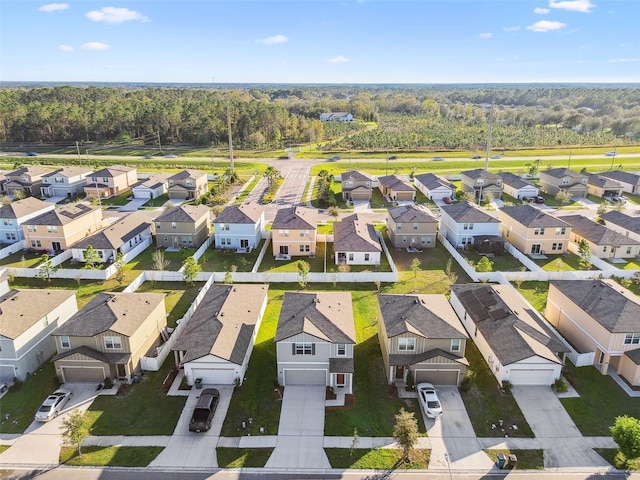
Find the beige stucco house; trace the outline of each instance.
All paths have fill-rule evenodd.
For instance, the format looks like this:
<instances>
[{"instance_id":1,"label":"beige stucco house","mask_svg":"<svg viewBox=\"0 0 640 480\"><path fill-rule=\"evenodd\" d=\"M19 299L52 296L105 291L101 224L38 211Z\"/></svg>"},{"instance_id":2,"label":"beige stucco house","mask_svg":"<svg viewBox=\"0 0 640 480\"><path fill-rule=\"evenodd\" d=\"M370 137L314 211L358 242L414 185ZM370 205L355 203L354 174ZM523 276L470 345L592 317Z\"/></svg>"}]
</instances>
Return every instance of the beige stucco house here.
<instances>
[{"instance_id":1,"label":"beige stucco house","mask_svg":"<svg viewBox=\"0 0 640 480\"><path fill-rule=\"evenodd\" d=\"M107 198L119 195L131 189L137 182L137 168L120 165L113 165L94 172L89 176L86 177L87 183L84 188L84 192L87 197L102 198Z\"/></svg>"},{"instance_id":2,"label":"beige stucco house","mask_svg":"<svg viewBox=\"0 0 640 480\"><path fill-rule=\"evenodd\" d=\"M272 253L277 258L289 258L293 256L315 256L316 250L317 218L317 210L304 207L293 207L287 208L279 209L272 224Z\"/></svg>"},{"instance_id":3,"label":"beige stucco house","mask_svg":"<svg viewBox=\"0 0 640 480\"><path fill-rule=\"evenodd\" d=\"M207 192L208 181L206 172L195 170L187 169L167 178L168 186L168 194L170 199L196 199L203 195Z\"/></svg>"},{"instance_id":4,"label":"beige stucco house","mask_svg":"<svg viewBox=\"0 0 640 480\"><path fill-rule=\"evenodd\" d=\"M571 235L571 225L560 218L552 216L530 205L524 205L503 207L498 210L498 218L501 223L501 231L503 238L525 254L561 254L565 252Z\"/></svg>"},{"instance_id":5,"label":"beige stucco house","mask_svg":"<svg viewBox=\"0 0 640 480\"><path fill-rule=\"evenodd\" d=\"M182 205L171 208L155 219L155 227L156 243L158 247L189 248L198 248L212 234L212 222L210 209L205 205Z\"/></svg>"},{"instance_id":6,"label":"beige stucco house","mask_svg":"<svg viewBox=\"0 0 640 480\"><path fill-rule=\"evenodd\" d=\"M393 208L388 210L387 221L387 230L392 246L396 248L434 248L436 244L438 221L435 217L428 209L412 205Z\"/></svg>"},{"instance_id":7,"label":"beige stucco house","mask_svg":"<svg viewBox=\"0 0 640 480\"><path fill-rule=\"evenodd\" d=\"M378 177L378 187L384 197L389 198L394 201L414 201L416 196L416 190L407 179L401 177L396 175L389 175Z\"/></svg>"},{"instance_id":8,"label":"beige stucco house","mask_svg":"<svg viewBox=\"0 0 640 480\"><path fill-rule=\"evenodd\" d=\"M8 195L22 195L26 197L36 195L40 195L43 176L52 173L53 169L44 167L37 165L32 166L25 166L13 171L4 174L4 180L1 182L0 189Z\"/></svg>"},{"instance_id":9,"label":"beige stucco house","mask_svg":"<svg viewBox=\"0 0 640 480\"><path fill-rule=\"evenodd\" d=\"M587 185L589 175L576 172L567 168L555 168L546 170L540 172L540 187L542 192L550 195L555 196L561 191L567 191L573 197L586 197L588 190Z\"/></svg>"},{"instance_id":10,"label":"beige stucco house","mask_svg":"<svg viewBox=\"0 0 640 480\"><path fill-rule=\"evenodd\" d=\"M623 191L623 186L615 180L598 174L590 174L587 185L588 194L600 197L621 195Z\"/></svg>"},{"instance_id":11,"label":"beige stucco house","mask_svg":"<svg viewBox=\"0 0 640 480\"><path fill-rule=\"evenodd\" d=\"M634 258L640 254L640 242L634 239L607 227L581 215L568 215L561 218L570 224L572 228L570 242L578 246L582 240L586 241L593 256L600 258Z\"/></svg>"}]
</instances>

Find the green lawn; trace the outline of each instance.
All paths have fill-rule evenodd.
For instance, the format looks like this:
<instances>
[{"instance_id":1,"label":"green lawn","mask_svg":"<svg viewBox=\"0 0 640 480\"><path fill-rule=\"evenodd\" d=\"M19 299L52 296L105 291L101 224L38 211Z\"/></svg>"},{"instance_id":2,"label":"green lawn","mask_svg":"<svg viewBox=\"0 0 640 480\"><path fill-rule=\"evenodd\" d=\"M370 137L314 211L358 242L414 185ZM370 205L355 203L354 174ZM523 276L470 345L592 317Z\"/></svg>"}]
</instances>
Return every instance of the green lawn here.
<instances>
[{"instance_id":1,"label":"green lawn","mask_svg":"<svg viewBox=\"0 0 640 480\"><path fill-rule=\"evenodd\" d=\"M263 468L273 452L273 448L231 448L217 447L216 450L218 465L221 468Z\"/></svg>"},{"instance_id":2,"label":"green lawn","mask_svg":"<svg viewBox=\"0 0 640 480\"><path fill-rule=\"evenodd\" d=\"M336 202L336 206L341 209L347 208L347 203L342 197L342 183L332 182L330 187L332 192L334 193L334 197ZM311 197L311 205L316 208L320 208L320 201L319 197L320 193L319 188L319 183L316 177L316 181L314 183L312 192ZM303 197L303 201L305 201L305 197Z\"/></svg>"},{"instance_id":3,"label":"green lawn","mask_svg":"<svg viewBox=\"0 0 640 480\"><path fill-rule=\"evenodd\" d=\"M400 471L407 469L427 469L429 465L431 450L423 449L413 449L410 463L402 461L402 450L396 449L368 449L358 448L354 449L328 448L324 448L332 468L343 469L351 469L384 470L391 471L396 469Z\"/></svg>"},{"instance_id":4,"label":"green lawn","mask_svg":"<svg viewBox=\"0 0 640 480\"><path fill-rule=\"evenodd\" d=\"M519 287L516 282L512 282L513 286L525 297L538 312L541 312L545 309L547 300L549 286L548 282L540 281L526 281L521 283Z\"/></svg>"},{"instance_id":5,"label":"green lawn","mask_svg":"<svg viewBox=\"0 0 640 480\"><path fill-rule=\"evenodd\" d=\"M126 205L133 196L131 190L127 190L119 195L104 199L104 198L100 200L100 204L104 207L113 206L122 206Z\"/></svg>"},{"instance_id":6,"label":"green lawn","mask_svg":"<svg viewBox=\"0 0 640 480\"><path fill-rule=\"evenodd\" d=\"M69 466L90 466L145 467L149 465L162 451L164 447L153 446L137 447L112 446L108 447L89 446L82 449L82 455L78 456L77 450L73 447L62 447L60 453L60 463Z\"/></svg>"},{"instance_id":7,"label":"green lawn","mask_svg":"<svg viewBox=\"0 0 640 480\"><path fill-rule=\"evenodd\" d=\"M503 395L499 389L497 381L475 345L472 341L467 341L466 346L466 357L470 364L467 374L469 389L461 388L461 395L477 436L482 437L498 437L506 434L512 437L530 437L534 436L513 396L509 395ZM503 420L506 427L504 433L498 428L492 430L492 424L499 425L499 420ZM518 430L509 429L512 425L516 425Z\"/></svg>"},{"instance_id":8,"label":"green lawn","mask_svg":"<svg viewBox=\"0 0 640 480\"><path fill-rule=\"evenodd\" d=\"M42 261L42 253L38 252L29 252L23 253L23 251L19 251L0 260L0 265L4 266L8 268L36 268Z\"/></svg>"},{"instance_id":9,"label":"green lawn","mask_svg":"<svg viewBox=\"0 0 640 480\"><path fill-rule=\"evenodd\" d=\"M395 202L387 202L379 189L380 188L373 188L372 194L372 198L370 204L371 208L375 209L378 208L393 208Z\"/></svg>"},{"instance_id":10,"label":"green lawn","mask_svg":"<svg viewBox=\"0 0 640 480\"><path fill-rule=\"evenodd\" d=\"M149 199L145 204L144 202L143 207L161 207L164 205L169 201L169 197L168 193L166 193L152 199Z\"/></svg>"},{"instance_id":11,"label":"green lawn","mask_svg":"<svg viewBox=\"0 0 640 480\"><path fill-rule=\"evenodd\" d=\"M640 458L629 460L617 449L613 448L595 448L594 450L604 459L617 469L624 470L631 470L635 471L640 470Z\"/></svg>"},{"instance_id":12,"label":"green lawn","mask_svg":"<svg viewBox=\"0 0 640 480\"><path fill-rule=\"evenodd\" d=\"M544 271L570 271L583 270L580 265L579 262L580 257L572 253L567 256L561 255L554 255L546 253L544 254L549 258L545 259L533 260L533 262L540 266ZM597 267L592 266L589 270L598 270Z\"/></svg>"},{"instance_id":13,"label":"green lawn","mask_svg":"<svg viewBox=\"0 0 640 480\"><path fill-rule=\"evenodd\" d=\"M489 450L484 450L485 454L490 457L494 464L497 460L497 455L501 453L508 457L511 454L516 455L517 461L515 465L508 463L505 469L510 470L510 469L517 470L543 470L544 468L543 450L539 449L527 450L492 449L491 449Z\"/></svg>"},{"instance_id":14,"label":"green lawn","mask_svg":"<svg viewBox=\"0 0 640 480\"><path fill-rule=\"evenodd\" d=\"M594 195L588 194L587 197L587 199L595 203L600 204L608 204L607 200L601 197L596 196Z\"/></svg>"},{"instance_id":15,"label":"green lawn","mask_svg":"<svg viewBox=\"0 0 640 480\"><path fill-rule=\"evenodd\" d=\"M230 272L233 265L237 267L237 272L250 272L254 265L260 252L264 245L264 239L258 246L249 253L241 254L231 250L219 250L214 248L213 245L207 250L199 260L203 272Z\"/></svg>"},{"instance_id":16,"label":"green lawn","mask_svg":"<svg viewBox=\"0 0 640 480\"><path fill-rule=\"evenodd\" d=\"M0 454L7 450L9 447L10 449L10 445L0 445Z\"/></svg>"},{"instance_id":17,"label":"green lawn","mask_svg":"<svg viewBox=\"0 0 640 480\"><path fill-rule=\"evenodd\" d=\"M154 270L153 254L157 249L154 244L149 247L127 264L128 269L141 271L144 270ZM167 252L166 249L159 249L164 253L164 257L168 264L164 270L169 271L178 271L182 266L183 261L189 256L191 256L195 253L195 249L184 248L176 252Z\"/></svg>"},{"instance_id":18,"label":"green lawn","mask_svg":"<svg viewBox=\"0 0 640 480\"><path fill-rule=\"evenodd\" d=\"M322 242L316 244L316 253L314 258L306 257L291 257L291 260L286 261L276 260L271 251L267 251L259 267L259 272L298 272L298 268L297 263L299 259L308 262L310 265L310 272L324 272L324 254L326 245Z\"/></svg>"},{"instance_id":19,"label":"green lawn","mask_svg":"<svg viewBox=\"0 0 640 480\"><path fill-rule=\"evenodd\" d=\"M167 325L174 328L178 319L182 318L191 305L198 294L204 283L198 281L193 285L187 284L183 282L154 282L147 281L143 283L136 292L139 293L165 293L165 307L168 314L167 319Z\"/></svg>"},{"instance_id":20,"label":"green lawn","mask_svg":"<svg viewBox=\"0 0 640 480\"><path fill-rule=\"evenodd\" d=\"M502 255L489 258L492 263L492 271L508 271L512 272L519 271L526 271L527 269L514 257L506 251ZM483 256L473 252L464 252L464 257L475 265L481 260Z\"/></svg>"}]
</instances>

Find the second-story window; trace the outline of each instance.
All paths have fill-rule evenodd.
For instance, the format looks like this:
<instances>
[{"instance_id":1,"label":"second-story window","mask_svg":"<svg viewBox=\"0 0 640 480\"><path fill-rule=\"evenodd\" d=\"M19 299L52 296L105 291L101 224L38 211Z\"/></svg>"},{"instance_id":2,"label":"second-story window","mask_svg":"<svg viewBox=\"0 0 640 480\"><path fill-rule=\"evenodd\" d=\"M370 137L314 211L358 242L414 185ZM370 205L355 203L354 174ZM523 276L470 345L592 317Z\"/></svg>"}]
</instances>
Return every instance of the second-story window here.
<instances>
[{"instance_id":1,"label":"second-story window","mask_svg":"<svg viewBox=\"0 0 640 480\"><path fill-rule=\"evenodd\" d=\"M172 229L177 229L177 224L176 222L173 222L171 223Z\"/></svg>"},{"instance_id":2,"label":"second-story window","mask_svg":"<svg viewBox=\"0 0 640 480\"><path fill-rule=\"evenodd\" d=\"M558 235L564 235L566 232L566 227L560 227L555 229L555 234Z\"/></svg>"},{"instance_id":3,"label":"second-story window","mask_svg":"<svg viewBox=\"0 0 640 480\"><path fill-rule=\"evenodd\" d=\"M414 351L416 347L416 339L414 338L399 338L398 341L398 350L401 351Z\"/></svg>"},{"instance_id":4,"label":"second-story window","mask_svg":"<svg viewBox=\"0 0 640 480\"><path fill-rule=\"evenodd\" d=\"M545 231L545 229L543 228L535 228L534 231L534 235L544 235Z\"/></svg>"},{"instance_id":5,"label":"second-story window","mask_svg":"<svg viewBox=\"0 0 640 480\"><path fill-rule=\"evenodd\" d=\"M462 340L460 339L452 339L451 342L450 352L460 352L461 350L461 346Z\"/></svg>"},{"instance_id":6,"label":"second-story window","mask_svg":"<svg viewBox=\"0 0 640 480\"><path fill-rule=\"evenodd\" d=\"M57 233L58 229L57 230L57 226L47 226L47 232L52 233Z\"/></svg>"},{"instance_id":7,"label":"second-story window","mask_svg":"<svg viewBox=\"0 0 640 480\"><path fill-rule=\"evenodd\" d=\"M113 336L105 336L104 339L105 344L105 348L108 350L113 350L122 349L122 344L121 337Z\"/></svg>"},{"instance_id":8,"label":"second-story window","mask_svg":"<svg viewBox=\"0 0 640 480\"><path fill-rule=\"evenodd\" d=\"M417 223L413 223L413 228L414 230L418 230L419 224Z\"/></svg>"},{"instance_id":9,"label":"second-story window","mask_svg":"<svg viewBox=\"0 0 640 480\"><path fill-rule=\"evenodd\" d=\"M337 344L337 356L345 356L346 354L346 344Z\"/></svg>"},{"instance_id":10,"label":"second-story window","mask_svg":"<svg viewBox=\"0 0 640 480\"><path fill-rule=\"evenodd\" d=\"M473 230L474 226L474 224L472 223L466 223L464 224L463 225L463 230Z\"/></svg>"}]
</instances>

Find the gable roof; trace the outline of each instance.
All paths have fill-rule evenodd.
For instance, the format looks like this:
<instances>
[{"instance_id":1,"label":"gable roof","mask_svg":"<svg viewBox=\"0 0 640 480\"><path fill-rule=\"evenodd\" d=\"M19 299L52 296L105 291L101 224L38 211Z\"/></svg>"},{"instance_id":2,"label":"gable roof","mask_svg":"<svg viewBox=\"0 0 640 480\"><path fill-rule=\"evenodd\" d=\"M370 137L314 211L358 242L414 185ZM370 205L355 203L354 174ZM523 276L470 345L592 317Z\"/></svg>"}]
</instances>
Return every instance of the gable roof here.
<instances>
[{"instance_id":1,"label":"gable roof","mask_svg":"<svg viewBox=\"0 0 640 480\"><path fill-rule=\"evenodd\" d=\"M332 343L344 343L355 344L356 338L351 296L351 292L328 292L308 293L286 292L283 300L275 338L276 343L301 333L305 333Z\"/></svg>"},{"instance_id":2,"label":"gable roof","mask_svg":"<svg viewBox=\"0 0 640 480\"><path fill-rule=\"evenodd\" d=\"M496 174L503 180L503 184L510 186L511 188L518 189L523 188L528 186L532 186L538 189L538 186L524 179L519 176L509 172L503 172Z\"/></svg>"},{"instance_id":3,"label":"gable roof","mask_svg":"<svg viewBox=\"0 0 640 480\"><path fill-rule=\"evenodd\" d=\"M466 339L468 336L456 314L445 296L440 294L419 294L415 295L379 294L378 299L382 322L388 337L392 337L405 334L411 334L432 339Z\"/></svg>"},{"instance_id":4,"label":"gable roof","mask_svg":"<svg viewBox=\"0 0 640 480\"><path fill-rule=\"evenodd\" d=\"M420 183L425 186L429 190L433 190L442 187L455 190L456 186L443 178L439 176L432 173L422 173L414 176L414 180Z\"/></svg>"},{"instance_id":5,"label":"gable roof","mask_svg":"<svg viewBox=\"0 0 640 480\"><path fill-rule=\"evenodd\" d=\"M543 227L547 227L551 228L556 227L571 227L571 225L560 218L552 216L528 204L517 205L499 208L500 211L517 222L529 228Z\"/></svg>"},{"instance_id":6,"label":"gable roof","mask_svg":"<svg viewBox=\"0 0 640 480\"><path fill-rule=\"evenodd\" d=\"M337 252L381 252L382 250L373 225L360 218L355 214L345 218L340 222L335 222L333 226L334 244L334 250Z\"/></svg>"},{"instance_id":7,"label":"gable roof","mask_svg":"<svg viewBox=\"0 0 640 480\"><path fill-rule=\"evenodd\" d=\"M461 172L461 175L463 175L473 179L483 178L492 182L496 182L498 179L498 175L484 169L472 169L474 170L469 170Z\"/></svg>"},{"instance_id":8,"label":"gable roof","mask_svg":"<svg viewBox=\"0 0 640 480\"><path fill-rule=\"evenodd\" d=\"M553 281L549 283L557 289L608 331L612 333L637 333L640 329L640 302L637 296L614 281L607 279L600 280L587 280Z\"/></svg>"},{"instance_id":9,"label":"gable roof","mask_svg":"<svg viewBox=\"0 0 640 480\"><path fill-rule=\"evenodd\" d=\"M612 179L596 174L589 175L588 184L591 185L602 188L612 188L617 189L622 188L622 185L618 182Z\"/></svg>"},{"instance_id":10,"label":"gable roof","mask_svg":"<svg viewBox=\"0 0 640 480\"><path fill-rule=\"evenodd\" d=\"M576 234L597 245L609 245L617 247L640 244L639 242L594 221L581 215L570 215L561 217L566 221L571 224L573 233Z\"/></svg>"},{"instance_id":11,"label":"gable roof","mask_svg":"<svg viewBox=\"0 0 640 480\"><path fill-rule=\"evenodd\" d=\"M61 169L56 171L54 171L42 176L45 177L63 176L68 178L80 175L84 175L87 176L93 172L93 169L88 167L76 166L66 166Z\"/></svg>"},{"instance_id":12,"label":"gable roof","mask_svg":"<svg viewBox=\"0 0 640 480\"><path fill-rule=\"evenodd\" d=\"M401 206L388 210L389 216L397 223L437 223L438 221L435 217L429 210L417 207L413 205L407 205L405 206Z\"/></svg>"},{"instance_id":13,"label":"gable roof","mask_svg":"<svg viewBox=\"0 0 640 480\"><path fill-rule=\"evenodd\" d=\"M378 183L385 188L389 188L395 191L415 191L414 187L407 181L395 175L384 176L378 177Z\"/></svg>"},{"instance_id":14,"label":"gable roof","mask_svg":"<svg viewBox=\"0 0 640 480\"><path fill-rule=\"evenodd\" d=\"M283 208L278 210L272 224L272 229L277 229L316 230L317 220L318 215L317 210L298 206L297 207Z\"/></svg>"},{"instance_id":15,"label":"gable roof","mask_svg":"<svg viewBox=\"0 0 640 480\"><path fill-rule=\"evenodd\" d=\"M17 219L38 211L46 209L52 210L55 206L54 204L40 200L34 197L27 197L25 198L0 207L0 218Z\"/></svg>"},{"instance_id":16,"label":"gable roof","mask_svg":"<svg viewBox=\"0 0 640 480\"><path fill-rule=\"evenodd\" d=\"M89 236L82 239L73 245L73 249L82 249L86 248L90 245L96 249L118 249L126 242L140 233L151 227L151 223L147 221L142 213L134 212L114 222L105 228Z\"/></svg>"},{"instance_id":17,"label":"gable roof","mask_svg":"<svg viewBox=\"0 0 640 480\"><path fill-rule=\"evenodd\" d=\"M185 329L175 343L172 351L186 351L181 362L183 364L211 354L219 358L241 365L254 337L254 331L267 297L268 285L250 284L220 285L213 284L204 296L189 321Z\"/></svg>"},{"instance_id":18,"label":"gable roof","mask_svg":"<svg viewBox=\"0 0 640 480\"><path fill-rule=\"evenodd\" d=\"M43 319L54 309L75 295L75 290L13 289L0 297L0 336L15 340L35 324Z\"/></svg>"},{"instance_id":19,"label":"gable roof","mask_svg":"<svg viewBox=\"0 0 640 480\"><path fill-rule=\"evenodd\" d=\"M166 222L189 223L196 222L206 215L210 215L210 209L205 205L199 204L201 205L180 205L169 209L155 219L156 222Z\"/></svg>"},{"instance_id":20,"label":"gable roof","mask_svg":"<svg viewBox=\"0 0 640 480\"><path fill-rule=\"evenodd\" d=\"M597 175L602 177L606 177L616 181L621 182L627 183L633 185L640 185L640 175L633 173L620 170L609 170L611 171L602 172Z\"/></svg>"},{"instance_id":21,"label":"gable roof","mask_svg":"<svg viewBox=\"0 0 640 480\"><path fill-rule=\"evenodd\" d=\"M27 225L34 225L61 226L72 222L77 219L91 214L94 212L99 211L102 217L102 211L99 206L94 206L77 203L75 204L68 204L61 207L45 213L24 222Z\"/></svg>"},{"instance_id":22,"label":"gable roof","mask_svg":"<svg viewBox=\"0 0 640 480\"><path fill-rule=\"evenodd\" d=\"M4 175L7 177L11 177L20 176L25 174L31 176L43 176L50 173L57 171L53 169L44 167L37 165L27 165L16 170L9 172Z\"/></svg>"},{"instance_id":23,"label":"gable roof","mask_svg":"<svg viewBox=\"0 0 640 480\"><path fill-rule=\"evenodd\" d=\"M171 174L165 173L158 173L149 177L148 179L141 182L134 186L133 188L145 187L150 189L154 189L164 184L167 184L167 181Z\"/></svg>"},{"instance_id":24,"label":"gable roof","mask_svg":"<svg viewBox=\"0 0 640 480\"><path fill-rule=\"evenodd\" d=\"M183 180L189 178L199 179L204 176L206 177L207 173L203 171L190 169L186 169L168 177L168 179L176 181Z\"/></svg>"},{"instance_id":25,"label":"gable roof","mask_svg":"<svg viewBox=\"0 0 640 480\"><path fill-rule=\"evenodd\" d=\"M342 183L346 179L354 181L359 182L373 181L373 178L367 174L363 172L357 171L349 171L341 174Z\"/></svg>"},{"instance_id":26,"label":"gable roof","mask_svg":"<svg viewBox=\"0 0 640 480\"><path fill-rule=\"evenodd\" d=\"M588 177L586 175L567 168L561 167L560 168L556 168L544 170L539 173L542 175L548 175L557 178L562 178L567 176L575 179L579 181L583 178Z\"/></svg>"},{"instance_id":27,"label":"gable roof","mask_svg":"<svg viewBox=\"0 0 640 480\"><path fill-rule=\"evenodd\" d=\"M463 202L441 206L440 209L455 221L458 223L501 223L498 219L484 212L469 202L465 201Z\"/></svg>"},{"instance_id":28,"label":"gable roof","mask_svg":"<svg viewBox=\"0 0 640 480\"><path fill-rule=\"evenodd\" d=\"M228 224L256 224L259 220L265 209L260 205L254 202L244 203L240 205L232 205L225 207L223 211L217 216L214 222L215 224L219 224L223 223Z\"/></svg>"},{"instance_id":29,"label":"gable roof","mask_svg":"<svg viewBox=\"0 0 640 480\"><path fill-rule=\"evenodd\" d=\"M137 169L134 167L130 167L122 165L111 165L113 166L106 167L100 170L93 172L91 176L94 177L101 177L110 178L118 176L125 175L130 172Z\"/></svg>"},{"instance_id":30,"label":"gable roof","mask_svg":"<svg viewBox=\"0 0 640 480\"><path fill-rule=\"evenodd\" d=\"M640 235L640 216L631 216L616 210L610 210L600 216L601 219L605 221L605 225L608 222L612 223L632 232Z\"/></svg>"},{"instance_id":31,"label":"gable roof","mask_svg":"<svg viewBox=\"0 0 640 480\"><path fill-rule=\"evenodd\" d=\"M107 331L112 331L128 337L132 336L155 309L161 304L164 311L164 293L109 293L101 292L83 308L75 314L64 324L55 330L51 335L62 336L92 337Z\"/></svg>"},{"instance_id":32,"label":"gable roof","mask_svg":"<svg viewBox=\"0 0 640 480\"><path fill-rule=\"evenodd\" d=\"M527 303L511 285L459 284L451 287L452 291L465 309L499 361L504 366L535 356L539 356L555 363L562 363L556 353L569 351L553 331Z\"/></svg>"}]
</instances>

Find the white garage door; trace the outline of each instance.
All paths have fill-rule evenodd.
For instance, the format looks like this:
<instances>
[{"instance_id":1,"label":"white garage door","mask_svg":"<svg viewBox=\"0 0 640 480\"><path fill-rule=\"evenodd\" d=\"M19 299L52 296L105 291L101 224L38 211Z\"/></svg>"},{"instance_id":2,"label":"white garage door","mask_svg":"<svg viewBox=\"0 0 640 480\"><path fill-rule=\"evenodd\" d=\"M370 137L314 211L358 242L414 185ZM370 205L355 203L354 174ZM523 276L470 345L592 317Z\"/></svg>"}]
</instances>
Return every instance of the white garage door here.
<instances>
[{"instance_id":1,"label":"white garage door","mask_svg":"<svg viewBox=\"0 0 640 480\"><path fill-rule=\"evenodd\" d=\"M514 385L550 385L553 383L554 369L515 370L511 369L509 377L509 381Z\"/></svg>"},{"instance_id":2,"label":"white garage door","mask_svg":"<svg viewBox=\"0 0 640 480\"><path fill-rule=\"evenodd\" d=\"M104 369L101 367L62 367L64 382L101 382L106 378Z\"/></svg>"},{"instance_id":3,"label":"white garage door","mask_svg":"<svg viewBox=\"0 0 640 480\"><path fill-rule=\"evenodd\" d=\"M151 198L151 191L149 190L141 190L135 189L133 190L134 198L138 199L143 198Z\"/></svg>"},{"instance_id":4,"label":"white garage door","mask_svg":"<svg viewBox=\"0 0 640 480\"><path fill-rule=\"evenodd\" d=\"M284 385L326 385L326 370L284 370Z\"/></svg>"},{"instance_id":5,"label":"white garage door","mask_svg":"<svg viewBox=\"0 0 640 480\"><path fill-rule=\"evenodd\" d=\"M235 376L235 369L212 369L193 369L192 371L194 380L197 378L202 378L202 384L209 384L230 385L234 384Z\"/></svg>"},{"instance_id":6,"label":"white garage door","mask_svg":"<svg viewBox=\"0 0 640 480\"><path fill-rule=\"evenodd\" d=\"M415 383L427 382L436 385L457 385L458 377L458 370L417 370L415 376Z\"/></svg>"}]
</instances>

